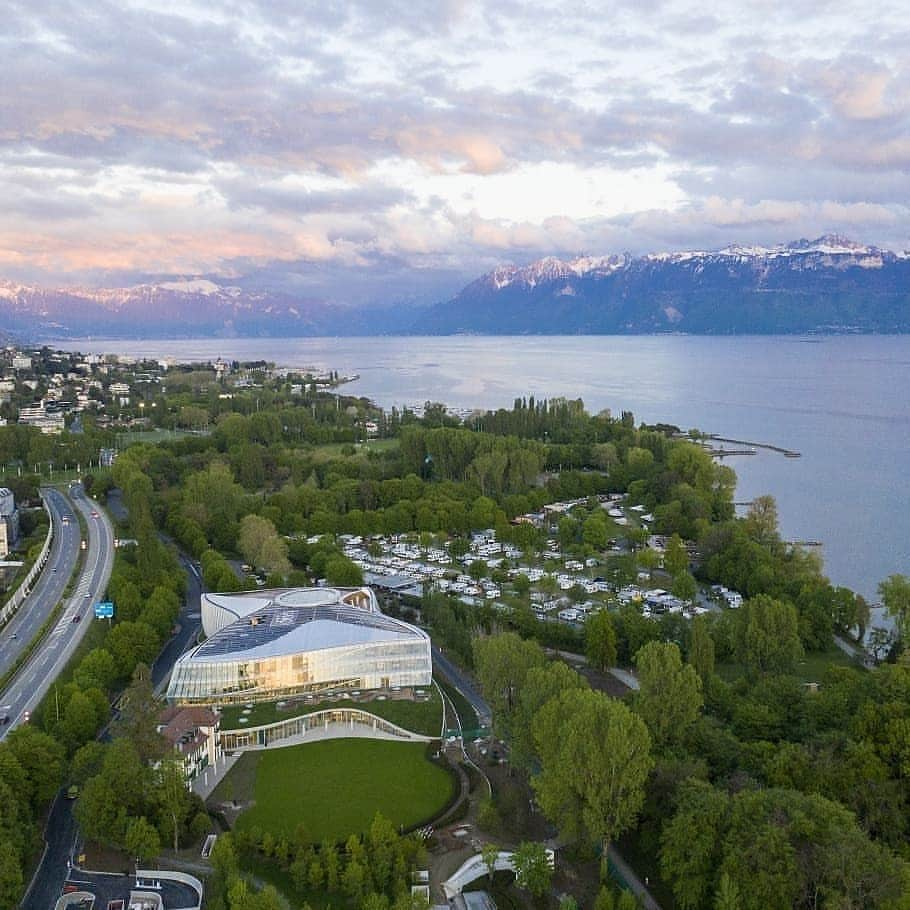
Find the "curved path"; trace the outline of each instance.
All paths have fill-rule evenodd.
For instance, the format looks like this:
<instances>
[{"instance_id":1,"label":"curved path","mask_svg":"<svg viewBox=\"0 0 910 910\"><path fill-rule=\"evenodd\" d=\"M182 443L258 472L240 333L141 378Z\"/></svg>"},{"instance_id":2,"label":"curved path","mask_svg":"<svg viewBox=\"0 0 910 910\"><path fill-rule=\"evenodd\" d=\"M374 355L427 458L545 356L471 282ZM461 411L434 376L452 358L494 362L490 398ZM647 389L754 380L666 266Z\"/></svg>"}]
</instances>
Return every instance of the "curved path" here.
<instances>
[{"instance_id":1,"label":"curved path","mask_svg":"<svg viewBox=\"0 0 910 910\"><path fill-rule=\"evenodd\" d=\"M61 616L0 697L0 709L10 717L10 723L0 728L0 740L12 729L26 719L26 712L31 712L39 704L69 660L94 618L93 605L105 592L113 564L113 530L109 520L96 504L86 498L80 486L72 487L72 501L84 517L88 527L88 542L85 562L72 595L65 603ZM36 592L47 575L55 578L65 586L67 578L65 568L53 562L52 556L36 586ZM59 599L59 595L52 600L42 601L46 619ZM78 523L75 523L78 545ZM24 603L19 613L27 608ZM53 572L55 564L59 570Z\"/></svg>"}]
</instances>

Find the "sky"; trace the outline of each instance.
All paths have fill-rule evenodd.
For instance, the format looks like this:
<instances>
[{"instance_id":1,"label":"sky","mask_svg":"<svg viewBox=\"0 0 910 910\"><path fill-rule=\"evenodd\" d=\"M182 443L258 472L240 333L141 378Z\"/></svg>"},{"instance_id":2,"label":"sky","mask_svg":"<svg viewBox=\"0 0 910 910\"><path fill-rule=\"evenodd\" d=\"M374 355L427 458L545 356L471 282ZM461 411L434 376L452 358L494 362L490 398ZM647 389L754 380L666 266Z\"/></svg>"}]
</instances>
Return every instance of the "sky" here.
<instances>
[{"instance_id":1,"label":"sky","mask_svg":"<svg viewBox=\"0 0 910 910\"><path fill-rule=\"evenodd\" d=\"M731 243L772 244L834 231L891 249L910 249L910 21L900 3L871 0L861 5L813 1L715 3L649 0L599 3L436 0L98 2L94 0L6 0L0 44L0 277L28 283L122 286L167 276L206 276L251 287L279 287L320 299L360 303L441 300L496 264L556 256L719 248Z\"/></svg>"}]
</instances>

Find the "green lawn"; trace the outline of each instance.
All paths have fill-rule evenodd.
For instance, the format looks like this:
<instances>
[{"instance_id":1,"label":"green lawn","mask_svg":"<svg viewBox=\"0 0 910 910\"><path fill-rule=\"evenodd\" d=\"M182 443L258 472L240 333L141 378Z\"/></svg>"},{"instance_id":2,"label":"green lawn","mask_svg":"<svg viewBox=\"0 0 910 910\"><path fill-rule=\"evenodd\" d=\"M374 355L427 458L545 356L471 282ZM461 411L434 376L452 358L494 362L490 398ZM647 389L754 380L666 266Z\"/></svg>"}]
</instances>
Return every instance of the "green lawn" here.
<instances>
[{"instance_id":1,"label":"green lawn","mask_svg":"<svg viewBox=\"0 0 910 910\"><path fill-rule=\"evenodd\" d=\"M793 675L804 682L820 682L827 668L831 666L843 666L861 669L860 665L836 647L829 651L823 652L807 652L803 659L799 661L794 669ZM719 676L729 682L733 682L744 674L745 670L741 664L729 663L717 663L716 670Z\"/></svg>"},{"instance_id":2,"label":"green lawn","mask_svg":"<svg viewBox=\"0 0 910 910\"><path fill-rule=\"evenodd\" d=\"M216 803L226 793L233 794L228 798L247 799L251 787L254 804L237 819L240 830L254 826L290 837L298 824L303 823L314 840L330 839L341 842L351 834L365 831L378 810L397 826L409 827L436 816L449 802L454 792L454 780L444 768L427 760L425 745L360 739L338 739L244 754L210 799Z\"/></svg>"},{"instance_id":3,"label":"green lawn","mask_svg":"<svg viewBox=\"0 0 910 910\"><path fill-rule=\"evenodd\" d=\"M247 715L242 714L244 708L241 704L222 707L222 730L235 729L270 724L277 721L333 708L357 708L394 723L412 732L424 735L438 737L440 733L442 717L442 706L440 697L435 687L431 686L425 690L431 696L427 701L395 700L356 702L350 699L338 699L319 702L290 705L284 710L279 709L275 702L254 703ZM241 716L249 718L246 724L238 723Z\"/></svg>"}]
</instances>

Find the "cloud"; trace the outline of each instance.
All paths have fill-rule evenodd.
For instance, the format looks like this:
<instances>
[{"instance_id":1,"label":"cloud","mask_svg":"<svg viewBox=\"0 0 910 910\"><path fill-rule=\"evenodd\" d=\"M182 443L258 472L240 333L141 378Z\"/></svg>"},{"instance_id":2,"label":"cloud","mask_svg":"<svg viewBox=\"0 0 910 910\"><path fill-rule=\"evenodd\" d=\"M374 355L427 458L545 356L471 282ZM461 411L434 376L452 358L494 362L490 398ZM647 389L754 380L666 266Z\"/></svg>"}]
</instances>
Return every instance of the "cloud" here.
<instances>
[{"instance_id":1,"label":"cloud","mask_svg":"<svg viewBox=\"0 0 910 910\"><path fill-rule=\"evenodd\" d=\"M905 58L907 31L890 0L870 0L863 15L810 0L779 7L753 0L707 13L693 0L616 1L595 12L582 0L407 0L337 4L267 0L166 4L157 0L12 0L0 38L5 67L0 93L0 263L23 277L106 281L107 277L196 271L278 281L366 299L371 275L404 291L406 272L421 273L424 290L477 271L498 260L554 253L786 240L836 227L901 247L910 239L907 182L910 165L910 71Z\"/></svg>"}]
</instances>

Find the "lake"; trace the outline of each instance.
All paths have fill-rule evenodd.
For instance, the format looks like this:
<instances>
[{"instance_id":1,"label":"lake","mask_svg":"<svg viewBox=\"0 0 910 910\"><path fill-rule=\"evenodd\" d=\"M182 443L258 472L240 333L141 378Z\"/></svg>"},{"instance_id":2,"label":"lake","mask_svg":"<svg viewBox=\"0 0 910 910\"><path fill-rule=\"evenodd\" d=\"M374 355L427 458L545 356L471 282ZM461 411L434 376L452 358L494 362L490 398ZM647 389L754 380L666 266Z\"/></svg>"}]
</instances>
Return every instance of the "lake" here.
<instances>
[{"instance_id":1,"label":"lake","mask_svg":"<svg viewBox=\"0 0 910 910\"><path fill-rule=\"evenodd\" d=\"M906 491L910 454L910 336L766 337L663 336L410 337L145 341L60 341L53 344L64 349L189 360L228 359L273 361L282 366L327 368L361 376L343 391L365 395L386 407L434 400L461 407L510 407L516 396L583 398L589 410L633 411L637 421L662 422L799 451L798 460L762 450L753 455L727 459L739 476L737 499L746 500L767 492L777 498L782 534L789 540L821 540L826 572L834 583L847 585L875 600L878 581L894 572L910 573L910 510Z\"/></svg>"}]
</instances>

